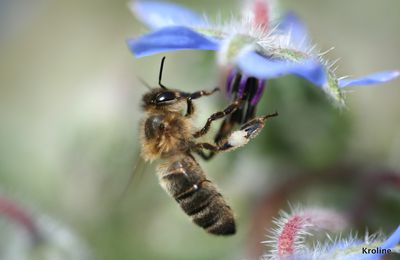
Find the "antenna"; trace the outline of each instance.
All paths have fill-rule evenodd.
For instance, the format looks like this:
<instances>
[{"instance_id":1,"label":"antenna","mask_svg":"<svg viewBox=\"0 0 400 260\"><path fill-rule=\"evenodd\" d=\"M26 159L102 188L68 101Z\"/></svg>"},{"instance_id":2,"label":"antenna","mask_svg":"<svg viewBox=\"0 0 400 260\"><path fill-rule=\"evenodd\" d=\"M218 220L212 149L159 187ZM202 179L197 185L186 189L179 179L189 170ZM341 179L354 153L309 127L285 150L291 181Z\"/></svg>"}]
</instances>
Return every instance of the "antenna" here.
<instances>
[{"instance_id":1,"label":"antenna","mask_svg":"<svg viewBox=\"0 0 400 260\"><path fill-rule=\"evenodd\" d=\"M165 60L166 57L164 56L161 61L160 69L159 74L159 82L158 82L160 87L164 89L166 89L168 88L164 86L161 82L163 69Z\"/></svg>"}]
</instances>

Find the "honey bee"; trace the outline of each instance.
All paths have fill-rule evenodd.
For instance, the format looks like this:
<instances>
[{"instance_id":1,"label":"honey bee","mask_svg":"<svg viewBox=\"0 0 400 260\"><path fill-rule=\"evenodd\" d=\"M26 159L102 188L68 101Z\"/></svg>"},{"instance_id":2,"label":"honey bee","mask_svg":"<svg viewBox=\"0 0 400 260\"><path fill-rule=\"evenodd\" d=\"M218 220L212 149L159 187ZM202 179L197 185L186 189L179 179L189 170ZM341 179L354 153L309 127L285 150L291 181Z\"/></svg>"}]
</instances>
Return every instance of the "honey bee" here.
<instances>
[{"instance_id":1,"label":"honey bee","mask_svg":"<svg viewBox=\"0 0 400 260\"><path fill-rule=\"evenodd\" d=\"M158 87L152 88L142 96L142 105L145 115L140 127L141 149L141 155L144 160L150 162L157 159L163 161L156 167L160 183L167 193L175 199L186 214L192 218L193 222L211 234L220 235L233 235L236 231L234 213L214 184L208 179L193 154L197 154L205 159L209 158L205 151L216 153L233 150L246 144L260 132L268 118L277 116L277 113L255 118L242 125L239 130L234 131L224 140L218 144L213 144L205 142L199 142L195 140L208 132L213 121L220 119L234 112L241 104L242 100L236 100L223 110L212 114L208 119L204 127L198 130L194 126L192 120L195 109L192 100L211 95L216 92L219 88L209 91L204 90L190 93L168 88L161 83L163 69L165 57L161 60Z\"/></svg>"}]
</instances>

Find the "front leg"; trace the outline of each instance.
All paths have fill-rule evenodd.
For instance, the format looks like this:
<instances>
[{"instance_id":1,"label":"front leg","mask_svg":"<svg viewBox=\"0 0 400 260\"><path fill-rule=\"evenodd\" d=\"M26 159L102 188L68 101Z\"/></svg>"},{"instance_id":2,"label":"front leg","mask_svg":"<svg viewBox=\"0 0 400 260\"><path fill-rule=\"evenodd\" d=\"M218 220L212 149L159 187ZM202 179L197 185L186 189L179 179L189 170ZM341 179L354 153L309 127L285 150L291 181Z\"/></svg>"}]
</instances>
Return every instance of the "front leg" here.
<instances>
[{"instance_id":1,"label":"front leg","mask_svg":"<svg viewBox=\"0 0 400 260\"><path fill-rule=\"evenodd\" d=\"M215 153L215 152L226 151L230 151L242 146L246 145L249 141L257 136L264 126L267 119L273 117L278 116L278 112L264 116L255 118L242 125L240 129L235 131L230 134L226 140L216 145L208 143L196 143L195 146L197 150L205 149Z\"/></svg>"},{"instance_id":2,"label":"front leg","mask_svg":"<svg viewBox=\"0 0 400 260\"><path fill-rule=\"evenodd\" d=\"M222 111L219 111L213 114L208 118L206 123L203 128L195 133L194 134L193 136L196 138L200 137L206 134L209 130L212 122L218 119L220 119L232 113L237 110L240 106L242 102L242 100L235 100L234 102L227 107Z\"/></svg>"},{"instance_id":3,"label":"front leg","mask_svg":"<svg viewBox=\"0 0 400 260\"><path fill-rule=\"evenodd\" d=\"M187 96L187 111L185 116L191 116L194 112L194 107L192 101L192 100L197 99L203 96L208 96L213 94L218 91L219 91L219 87L215 88L211 91L207 91L203 90L191 93L192 94L186 94Z\"/></svg>"}]
</instances>

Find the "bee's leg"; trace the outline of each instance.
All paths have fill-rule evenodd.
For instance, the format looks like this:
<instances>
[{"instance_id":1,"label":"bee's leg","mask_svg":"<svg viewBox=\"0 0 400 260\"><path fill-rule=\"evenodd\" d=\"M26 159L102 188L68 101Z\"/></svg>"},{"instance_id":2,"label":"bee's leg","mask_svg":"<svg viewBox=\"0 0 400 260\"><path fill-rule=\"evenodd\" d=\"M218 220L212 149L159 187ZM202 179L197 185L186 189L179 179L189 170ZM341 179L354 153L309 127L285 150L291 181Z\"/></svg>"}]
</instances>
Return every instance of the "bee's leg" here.
<instances>
[{"instance_id":1,"label":"bee's leg","mask_svg":"<svg viewBox=\"0 0 400 260\"><path fill-rule=\"evenodd\" d=\"M202 159L207 160L209 160L213 158L215 154L215 152L211 151L207 154L202 150L199 149L195 151L197 155L198 154Z\"/></svg>"},{"instance_id":2,"label":"bee's leg","mask_svg":"<svg viewBox=\"0 0 400 260\"><path fill-rule=\"evenodd\" d=\"M193 136L196 138L200 137L206 134L209 130L212 122L218 119L220 119L236 111L240 106L242 102L242 100L235 100L234 102L227 107L222 111L215 112L214 114L213 114L208 118L206 123L202 129L196 132L195 132Z\"/></svg>"},{"instance_id":3,"label":"bee's leg","mask_svg":"<svg viewBox=\"0 0 400 260\"><path fill-rule=\"evenodd\" d=\"M275 112L275 113L260 117L255 118L242 125L240 129L233 132L229 135L227 139L219 144L215 145L208 143L196 143L196 149L204 149L209 150L212 152L226 151L233 150L237 148L245 145L252 139L257 136L264 126L267 119L279 115Z\"/></svg>"},{"instance_id":4,"label":"bee's leg","mask_svg":"<svg viewBox=\"0 0 400 260\"><path fill-rule=\"evenodd\" d=\"M189 98L193 100L193 99L197 99L203 96L208 96L213 94L218 91L219 91L219 87L218 87L214 88L214 89L210 91L204 90L194 92L190 94L189 93Z\"/></svg>"},{"instance_id":5,"label":"bee's leg","mask_svg":"<svg viewBox=\"0 0 400 260\"><path fill-rule=\"evenodd\" d=\"M194 107L192 101L192 100L197 99L203 96L207 96L211 95L216 92L219 91L219 87L215 88L211 91L207 91L203 90L195 92L189 94L185 94L188 96L187 99L187 111L185 116L190 116L192 115L194 111Z\"/></svg>"},{"instance_id":6,"label":"bee's leg","mask_svg":"<svg viewBox=\"0 0 400 260\"><path fill-rule=\"evenodd\" d=\"M214 138L214 143L218 144L220 143L227 138L232 131L232 130L235 126L235 122L232 119L233 115L239 111L237 109L234 113L226 117L223 121L221 125Z\"/></svg>"}]
</instances>

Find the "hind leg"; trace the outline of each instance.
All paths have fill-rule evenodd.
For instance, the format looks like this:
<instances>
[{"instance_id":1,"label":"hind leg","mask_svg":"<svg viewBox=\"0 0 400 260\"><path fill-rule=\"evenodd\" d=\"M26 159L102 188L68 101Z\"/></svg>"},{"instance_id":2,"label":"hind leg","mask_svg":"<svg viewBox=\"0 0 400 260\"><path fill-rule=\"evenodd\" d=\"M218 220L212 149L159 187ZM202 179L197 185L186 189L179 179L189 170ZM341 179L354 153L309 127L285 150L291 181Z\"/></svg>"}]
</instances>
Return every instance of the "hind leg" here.
<instances>
[{"instance_id":1,"label":"hind leg","mask_svg":"<svg viewBox=\"0 0 400 260\"><path fill-rule=\"evenodd\" d=\"M209 143L196 143L195 146L196 150L202 150L204 149L213 152L230 151L242 146L246 145L249 141L257 136L264 126L267 119L273 117L278 116L278 113L275 113L260 117L252 119L241 126L240 129L233 132L223 141L219 144L214 145Z\"/></svg>"}]
</instances>

